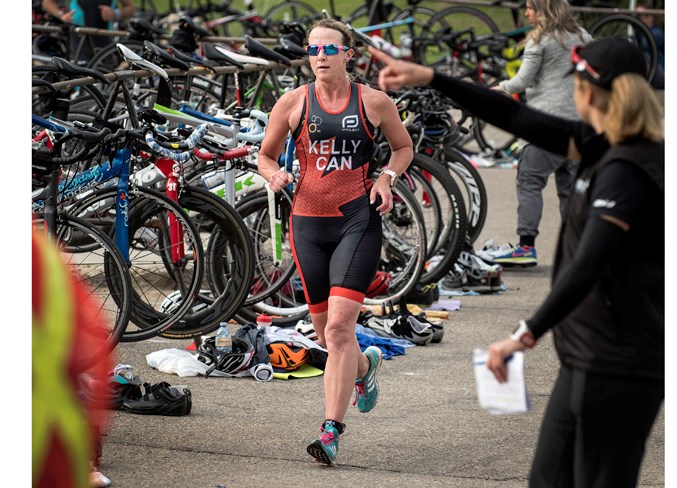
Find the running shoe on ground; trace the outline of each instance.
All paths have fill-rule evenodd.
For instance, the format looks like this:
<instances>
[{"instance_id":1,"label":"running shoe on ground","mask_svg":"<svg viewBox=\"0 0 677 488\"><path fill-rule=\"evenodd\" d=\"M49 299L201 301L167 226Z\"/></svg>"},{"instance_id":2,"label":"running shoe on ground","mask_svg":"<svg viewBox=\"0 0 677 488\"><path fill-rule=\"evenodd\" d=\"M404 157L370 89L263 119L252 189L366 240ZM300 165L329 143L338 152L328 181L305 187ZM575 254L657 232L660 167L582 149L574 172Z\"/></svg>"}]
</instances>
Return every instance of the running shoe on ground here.
<instances>
[{"instance_id":1,"label":"running shoe on ground","mask_svg":"<svg viewBox=\"0 0 677 488\"><path fill-rule=\"evenodd\" d=\"M425 312L422 312L414 317L421 322L427 324L432 328L433 332L433 336L431 342L434 343L440 343L444 335L444 329L442 325L437 323L430 322L426 317Z\"/></svg>"},{"instance_id":2,"label":"running shoe on ground","mask_svg":"<svg viewBox=\"0 0 677 488\"><path fill-rule=\"evenodd\" d=\"M320 438L313 441L307 447L307 452L317 461L329 466L333 465L336 461L338 453L339 447L338 443L340 434L333 422L325 422L321 428L321 434ZM343 429L345 427L343 423L342 425Z\"/></svg>"},{"instance_id":3,"label":"running shoe on ground","mask_svg":"<svg viewBox=\"0 0 677 488\"><path fill-rule=\"evenodd\" d=\"M413 316L404 317L399 314L394 315L377 317L372 317L363 324L376 332L379 336L387 338L393 337L408 340L413 343L419 345L425 345L431 342L433 334L432 328L426 324L422 324L416 320L407 320Z\"/></svg>"},{"instance_id":4,"label":"running shoe on ground","mask_svg":"<svg viewBox=\"0 0 677 488\"><path fill-rule=\"evenodd\" d=\"M187 388L179 389L170 385L166 382L162 382L154 385L148 383L144 383L142 396L139 388L140 397L132 398L125 398L122 402L120 409L131 413L145 415L183 416L190 413L192 406L191 391Z\"/></svg>"},{"instance_id":5,"label":"running shoe on ground","mask_svg":"<svg viewBox=\"0 0 677 488\"><path fill-rule=\"evenodd\" d=\"M455 263L445 276L438 284L438 288L441 296L447 295L461 290L465 277L465 270L457 263Z\"/></svg>"},{"instance_id":6,"label":"running shoe on ground","mask_svg":"<svg viewBox=\"0 0 677 488\"><path fill-rule=\"evenodd\" d=\"M355 402L360 412L366 413L372 410L377 403L379 391L378 383L376 379L376 375L382 363L382 352L377 346L369 346L364 352L369 361L369 367L364 377L355 381Z\"/></svg>"},{"instance_id":7,"label":"running shoe on ground","mask_svg":"<svg viewBox=\"0 0 677 488\"><path fill-rule=\"evenodd\" d=\"M465 271L465 280L462 287L464 291L475 291L481 293L490 293L498 287L500 288L502 269L501 265L497 264L490 265L473 253L466 251L462 251L459 256L458 263Z\"/></svg>"}]
</instances>

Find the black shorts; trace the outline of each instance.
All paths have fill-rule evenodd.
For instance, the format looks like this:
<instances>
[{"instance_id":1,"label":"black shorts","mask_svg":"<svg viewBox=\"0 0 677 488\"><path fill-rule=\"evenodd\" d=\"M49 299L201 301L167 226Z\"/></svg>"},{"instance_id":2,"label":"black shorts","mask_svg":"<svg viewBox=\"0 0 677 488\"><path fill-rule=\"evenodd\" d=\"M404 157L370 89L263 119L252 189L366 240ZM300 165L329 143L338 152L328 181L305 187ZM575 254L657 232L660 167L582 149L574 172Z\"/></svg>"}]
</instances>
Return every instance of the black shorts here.
<instances>
[{"instance_id":1,"label":"black shorts","mask_svg":"<svg viewBox=\"0 0 677 488\"><path fill-rule=\"evenodd\" d=\"M319 313L327 310L329 295L342 296L362 303L365 294L373 279L378 268L382 243L381 217L376 210L377 203L369 204L367 195L354 200L340 207L343 216L339 217L320 216L316 217L293 215L291 221L291 243L293 255L300 274L307 303L311 312Z\"/></svg>"}]
</instances>

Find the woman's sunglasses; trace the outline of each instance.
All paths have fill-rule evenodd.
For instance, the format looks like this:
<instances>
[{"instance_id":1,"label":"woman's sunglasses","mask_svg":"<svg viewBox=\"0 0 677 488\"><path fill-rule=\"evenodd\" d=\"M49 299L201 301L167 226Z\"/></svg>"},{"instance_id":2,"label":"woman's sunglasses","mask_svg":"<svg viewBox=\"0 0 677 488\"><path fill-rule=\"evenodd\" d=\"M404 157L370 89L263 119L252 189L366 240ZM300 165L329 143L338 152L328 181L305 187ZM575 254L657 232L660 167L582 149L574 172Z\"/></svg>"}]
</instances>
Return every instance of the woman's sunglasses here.
<instances>
[{"instance_id":1,"label":"woman's sunglasses","mask_svg":"<svg viewBox=\"0 0 677 488\"><path fill-rule=\"evenodd\" d=\"M330 56L338 54L340 50L346 51L350 49L349 47L344 45L330 44L323 45L308 45L306 49L308 56L316 56L319 54L320 50L324 51L325 55Z\"/></svg>"},{"instance_id":2,"label":"woman's sunglasses","mask_svg":"<svg viewBox=\"0 0 677 488\"><path fill-rule=\"evenodd\" d=\"M571 50L571 61L575 66L575 70L578 72L587 72L593 79L597 80L600 78L600 74L584 59L581 57L580 52L583 47L582 45L576 45Z\"/></svg>"}]
</instances>

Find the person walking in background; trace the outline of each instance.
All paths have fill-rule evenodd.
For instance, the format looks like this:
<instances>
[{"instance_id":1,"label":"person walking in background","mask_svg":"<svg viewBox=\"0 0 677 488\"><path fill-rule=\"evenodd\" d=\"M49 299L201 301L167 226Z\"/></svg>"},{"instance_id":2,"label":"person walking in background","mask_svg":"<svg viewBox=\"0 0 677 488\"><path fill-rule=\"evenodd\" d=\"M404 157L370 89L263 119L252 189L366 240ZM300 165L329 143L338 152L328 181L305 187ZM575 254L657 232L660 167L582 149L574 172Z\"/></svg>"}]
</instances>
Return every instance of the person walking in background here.
<instances>
[{"instance_id":1,"label":"person walking in background","mask_svg":"<svg viewBox=\"0 0 677 488\"><path fill-rule=\"evenodd\" d=\"M293 198L291 221L291 245L311 317L319 342L328 352L324 378L325 414L320 437L309 444L306 451L319 462L330 465L337 460L339 437L345 430L344 418L354 388L359 412L368 412L375 406L379 394L375 376L382 361L381 349L371 346L361 353L355 334L355 326L366 292L376 273L380 258L382 242L381 216L387 214L393 207L391 188L413 159L413 144L392 100L383 92L349 81L345 67L353 55L351 33L343 23L335 20L320 20L309 30L307 51L315 81L283 95L273 107L258 159L259 172L269 183L270 189L276 192L293 182L293 176L279 168L278 159L288 134L292 133L300 166L300 175ZM371 182L374 131L378 126L385 135L393 152L387 168Z\"/></svg>"},{"instance_id":2,"label":"person walking in background","mask_svg":"<svg viewBox=\"0 0 677 488\"><path fill-rule=\"evenodd\" d=\"M581 121L573 121L531 109L482 87L435 72L430 68L395 60L370 47L372 53L387 64L378 75L381 89L396 89L406 84L429 84L462 105L471 114L557 154L580 162L566 220L560 231L553 271L552 290L532 317L522 321L510 338L490 344L487 365L500 383L507 380L506 360L515 352L531 348L551 328L561 367L543 421L530 475L529 487L542 488L567 486L625 488L636 487L647 439L664 399L665 363L665 184L662 108L646 77L646 65L642 51L624 39L608 38L572 48L570 60L575 77L574 99ZM650 235L658 248L649 253L636 252Z\"/></svg>"},{"instance_id":3,"label":"person walking in background","mask_svg":"<svg viewBox=\"0 0 677 488\"><path fill-rule=\"evenodd\" d=\"M495 89L511 94L526 93L526 103L539 110L572 120L578 118L573 101L573 76L567 74L570 65L569 52L573 45L589 42L592 38L578 23L566 0L527 0L525 14L533 29L528 33L520 68L513 78L501 82ZM555 173L555 181L560 204L560 216L564 220L576 170L575 164L564 156L547 151L530 143L524 148L518 165L516 182L518 207L517 212L517 233L520 241L516 247L504 246L498 249L481 251L479 255L504 266L533 266L537 264L537 254L535 245L543 210L543 191L551 174Z\"/></svg>"},{"instance_id":4,"label":"person walking in background","mask_svg":"<svg viewBox=\"0 0 677 488\"><path fill-rule=\"evenodd\" d=\"M657 65L656 72L651 82L652 86L657 89L664 89L665 49L665 34L662 28L656 25L654 15L649 13L644 12L651 7L647 4L641 4L636 7L639 14L639 18L650 30L656 44L657 50ZM640 45L645 52L649 51L648 41L647 43L643 36L640 40Z\"/></svg>"},{"instance_id":5,"label":"person walking in background","mask_svg":"<svg viewBox=\"0 0 677 488\"><path fill-rule=\"evenodd\" d=\"M132 0L71 0L67 9L61 8L56 0L42 0L42 6L45 11L54 17L66 23L71 23L80 26L102 29L112 29L113 23L130 18L135 14L136 8ZM113 38L109 36L90 36L95 48L101 48L111 43ZM85 41L77 61L89 61L94 54L89 43ZM80 35L70 34L70 52L75 54L81 39Z\"/></svg>"}]
</instances>

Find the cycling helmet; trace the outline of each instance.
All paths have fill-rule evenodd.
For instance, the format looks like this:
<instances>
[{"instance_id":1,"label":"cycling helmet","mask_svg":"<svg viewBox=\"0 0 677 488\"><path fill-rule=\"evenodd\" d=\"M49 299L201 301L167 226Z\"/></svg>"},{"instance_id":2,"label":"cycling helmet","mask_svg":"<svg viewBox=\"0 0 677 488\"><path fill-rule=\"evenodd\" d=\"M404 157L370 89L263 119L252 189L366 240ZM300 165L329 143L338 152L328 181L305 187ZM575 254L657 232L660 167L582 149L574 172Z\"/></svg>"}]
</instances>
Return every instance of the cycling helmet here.
<instances>
[{"instance_id":1,"label":"cycling helmet","mask_svg":"<svg viewBox=\"0 0 677 488\"><path fill-rule=\"evenodd\" d=\"M267 350L269 354L271 366L280 370L291 371L298 369L305 361L308 355L308 350L301 346L296 346L289 342L275 342L267 345Z\"/></svg>"},{"instance_id":2,"label":"cycling helmet","mask_svg":"<svg viewBox=\"0 0 677 488\"><path fill-rule=\"evenodd\" d=\"M215 337L208 337L198 348L198 360L211 367L206 371L206 377L215 369L228 374L236 374L247 370L251 364L255 352L254 345L235 336L232 336L232 352L225 355L219 358L216 353Z\"/></svg>"},{"instance_id":3,"label":"cycling helmet","mask_svg":"<svg viewBox=\"0 0 677 488\"><path fill-rule=\"evenodd\" d=\"M380 295L384 295L387 291L390 284L392 280L392 276L390 273L383 271L377 271L374 279L367 290L365 296L369 298L374 298Z\"/></svg>"},{"instance_id":4,"label":"cycling helmet","mask_svg":"<svg viewBox=\"0 0 677 488\"><path fill-rule=\"evenodd\" d=\"M309 339L315 341L319 338L318 337L313 325L312 322L307 322L303 320L299 320L295 326L295 330Z\"/></svg>"}]
</instances>

